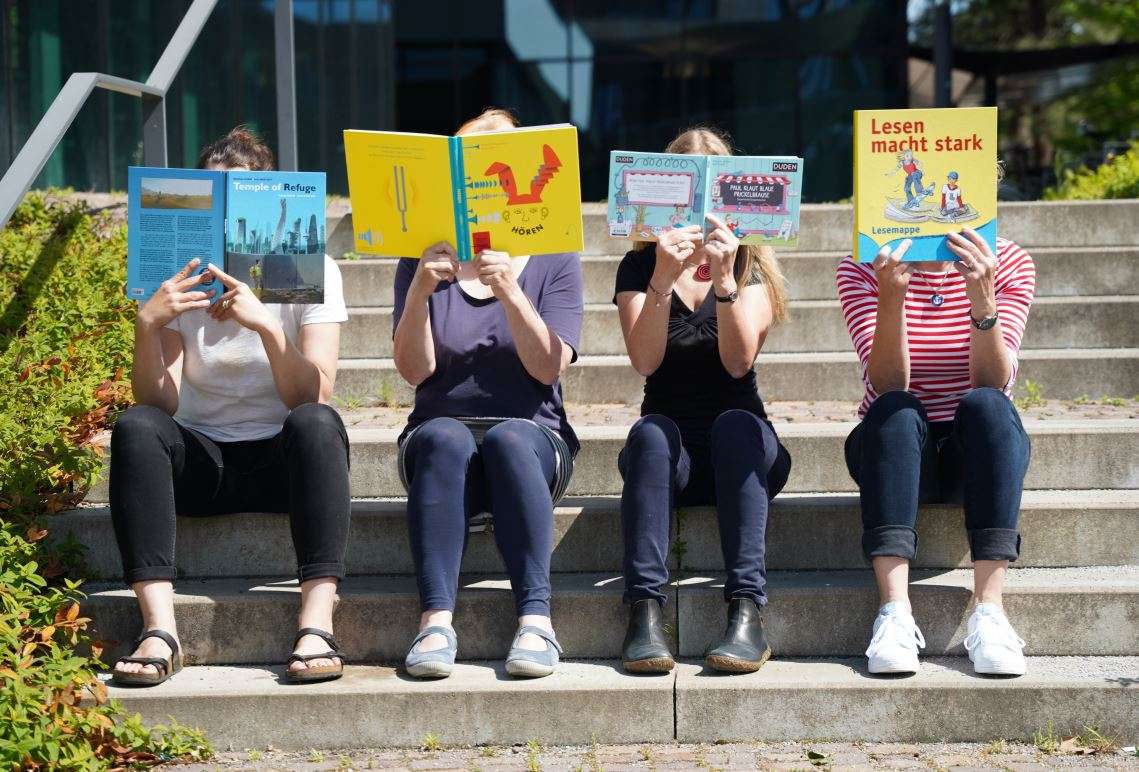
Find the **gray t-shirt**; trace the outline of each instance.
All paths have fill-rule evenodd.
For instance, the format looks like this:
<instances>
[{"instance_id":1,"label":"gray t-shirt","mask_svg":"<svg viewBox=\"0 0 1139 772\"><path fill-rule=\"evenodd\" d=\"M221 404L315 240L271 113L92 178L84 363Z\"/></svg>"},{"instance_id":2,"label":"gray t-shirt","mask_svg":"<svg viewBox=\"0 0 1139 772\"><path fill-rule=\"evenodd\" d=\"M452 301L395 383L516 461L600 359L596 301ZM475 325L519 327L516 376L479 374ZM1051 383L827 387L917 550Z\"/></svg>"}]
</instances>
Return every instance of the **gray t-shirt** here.
<instances>
[{"instance_id":1,"label":"gray t-shirt","mask_svg":"<svg viewBox=\"0 0 1139 772\"><path fill-rule=\"evenodd\" d=\"M520 361L502 304L496 298L476 299L465 294L458 283L439 283L428 302L436 359L436 372L417 387L414 406L404 432L436 417L513 417L530 419L560 433L574 454L580 445L565 415L560 379L550 387L531 377ZM578 355L583 316L583 295L580 259L576 253L531 256L518 277L518 284L546 324ZM402 258L397 268L394 291L393 334L403 312L407 292L417 267L417 259Z\"/></svg>"}]
</instances>

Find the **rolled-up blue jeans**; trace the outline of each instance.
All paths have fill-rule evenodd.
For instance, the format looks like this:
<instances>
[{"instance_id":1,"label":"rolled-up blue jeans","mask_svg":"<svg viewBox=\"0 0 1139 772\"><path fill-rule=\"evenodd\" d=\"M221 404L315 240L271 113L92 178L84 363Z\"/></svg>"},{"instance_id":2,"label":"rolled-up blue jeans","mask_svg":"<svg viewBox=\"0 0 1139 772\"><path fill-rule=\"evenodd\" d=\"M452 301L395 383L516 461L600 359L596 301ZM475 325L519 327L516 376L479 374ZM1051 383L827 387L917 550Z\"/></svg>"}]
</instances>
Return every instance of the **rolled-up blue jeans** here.
<instances>
[{"instance_id":1,"label":"rolled-up blue jeans","mask_svg":"<svg viewBox=\"0 0 1139 772\"><path fill-rule=\"evenodd\" d=\"M960 401L953 421L930 422L919 398L906 391L890 391L878 397L846 440L845 453L849 473L859 486L863 528L862 548L866 557L893 556L913 560L917 551L916 519L919 503L959 503L964 505L965 524L973 560L1017 560L1021 545L1018 524L1023 484L1030 458L1030 443L1013 403L1002 391L994 388L976 388Z\"/></svg>"}]
</instances>

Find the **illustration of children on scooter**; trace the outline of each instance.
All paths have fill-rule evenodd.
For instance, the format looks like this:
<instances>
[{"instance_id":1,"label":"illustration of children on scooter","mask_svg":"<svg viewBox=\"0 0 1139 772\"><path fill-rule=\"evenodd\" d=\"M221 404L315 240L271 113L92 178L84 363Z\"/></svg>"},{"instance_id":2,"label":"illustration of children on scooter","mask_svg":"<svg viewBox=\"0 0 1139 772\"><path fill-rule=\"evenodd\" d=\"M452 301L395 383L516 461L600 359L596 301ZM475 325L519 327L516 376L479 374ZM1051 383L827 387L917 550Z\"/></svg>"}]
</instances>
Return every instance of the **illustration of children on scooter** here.
<instances>
[{"instance_id":1,"label":"illustration of children on scooter","mask_svg":"<svg viewBox=\"0 0 1139 772\"><path fill-rule=\"evenodd\" d=\"M923 166L921 161L915 158L912 150L908 148L901 151L898 155L898 164L884 175L889 177L902 169L906 175L903 189L906 197L906 203L901 207L906 210L916 210L925 198L934 192L934 183L923 188Z\"/></svg>"}]
</instances>

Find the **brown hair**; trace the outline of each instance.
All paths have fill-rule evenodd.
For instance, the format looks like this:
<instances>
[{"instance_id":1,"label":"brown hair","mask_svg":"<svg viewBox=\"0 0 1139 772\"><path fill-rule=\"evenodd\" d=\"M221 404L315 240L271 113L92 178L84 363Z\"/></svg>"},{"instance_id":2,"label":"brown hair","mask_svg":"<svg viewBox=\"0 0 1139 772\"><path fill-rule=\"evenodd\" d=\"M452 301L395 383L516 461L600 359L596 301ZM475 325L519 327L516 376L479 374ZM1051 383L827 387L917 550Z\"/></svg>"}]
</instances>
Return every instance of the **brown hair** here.
<instances>
[{"instance_id":1,"label":"brown hair","mask_svg":"<svg viewBox=\"0 0 1139 772\"><path fill-rule=\"evenodd\" d=\"M455 133L462 134L485 131L506 130L518 127L520 124L517 118L509 109L490 107L477 116L464 122Z\"/></svg>"},{"instance_id":2,"label":"brown hair","mask_svg":"<svg viewBox=\"0 0 1139 772\"><path fill-rule=\"evenodd\" d=\"M212 165L229 168L245 167L252 171L271 171L276 169L275 155L256 133L242 125L234 128L225 135L202 148L197 164L198 168L207 168Z\"/></svg>"},{"instance_id":3,"label":"brown hair","mask_svg":"<svg viewBox=\"0 0 1139 772\"><path fill-rule=\"evenodd\" d=\"M737 282L745 286L758 283L766 286L772 311L772 318L774 325L785 321L788 315L786 282L772 246L746 245L737 251L735 271ZM671 153L713 155L733 155L730 139L727 134L711 127L697 126L684 130L668 144L665 151Z\"/></svg>"}]
</instances>

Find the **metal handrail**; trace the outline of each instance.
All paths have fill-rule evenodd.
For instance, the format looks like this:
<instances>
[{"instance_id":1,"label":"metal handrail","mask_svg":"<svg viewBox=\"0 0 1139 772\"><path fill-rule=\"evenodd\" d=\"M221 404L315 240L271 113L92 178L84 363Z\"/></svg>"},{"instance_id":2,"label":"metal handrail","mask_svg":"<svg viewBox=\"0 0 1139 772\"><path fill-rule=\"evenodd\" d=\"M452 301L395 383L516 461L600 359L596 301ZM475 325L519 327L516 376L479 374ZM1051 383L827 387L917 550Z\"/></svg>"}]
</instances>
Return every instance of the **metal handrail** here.
<instances>
[{"instance_id":1,"label":"metal handrail","mask_svg":"<svg viewBox=\"0 0 1139 772\"><path fill-rule=\"evenodd\" d=\"M43 116L0 181L0 229L5 226L23 197L30 188L93 91L99 88L140 98L143 106L143 163L148 166L167 166L165 98L175 78L219 0L192 0L191 4L145 83L99 73L73 73Z\"/></svg>"}]
</instances>

